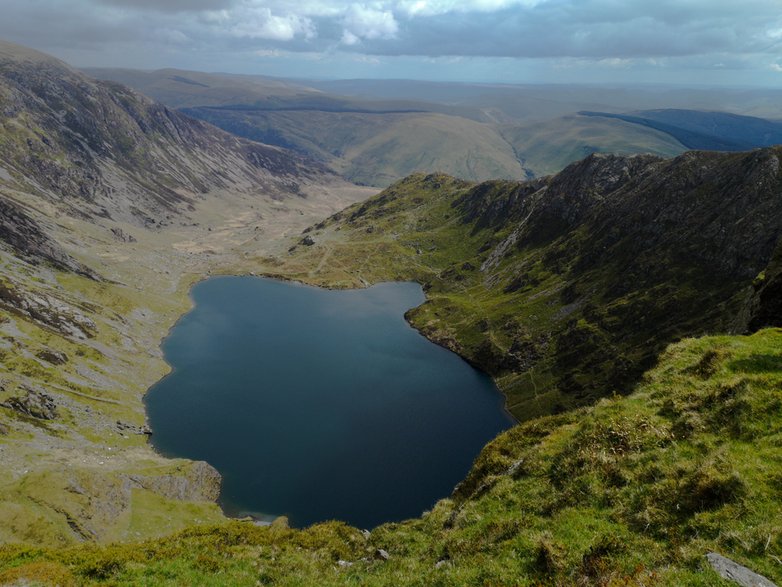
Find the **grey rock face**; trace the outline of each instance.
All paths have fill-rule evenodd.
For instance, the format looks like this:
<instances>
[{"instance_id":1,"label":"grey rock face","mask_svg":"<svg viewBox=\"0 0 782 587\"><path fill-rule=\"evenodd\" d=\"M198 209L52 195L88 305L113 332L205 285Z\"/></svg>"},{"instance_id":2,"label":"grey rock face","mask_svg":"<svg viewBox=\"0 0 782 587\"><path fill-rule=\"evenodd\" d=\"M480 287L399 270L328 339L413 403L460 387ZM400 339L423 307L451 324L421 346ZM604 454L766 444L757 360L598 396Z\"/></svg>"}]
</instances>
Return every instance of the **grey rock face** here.
<instances>
[{"instance_id":1,"label":"grey rock face","mask_svg":"<svg viewBox=\"0 0 782 587\"><path fill-rule=\"evenodd\" d=\"M773 582L741 565L727 558L716 553L708 553L706 556L713 569L723 578L734 582L743 587L777 587Z\"/></svg>"},{"instance_id":2,"label":"grey rock face","mask_svg":"<svg viewBox=\"0 0 782 587\"><path fill-rule=\"evenodd\" d=\"M53 398L46 393L30 390L28 390L26 395L21 397L11 397L2 405L23 414L42 420L54 420L58 415L57 407Z\"/></svg>"}]
</instances>

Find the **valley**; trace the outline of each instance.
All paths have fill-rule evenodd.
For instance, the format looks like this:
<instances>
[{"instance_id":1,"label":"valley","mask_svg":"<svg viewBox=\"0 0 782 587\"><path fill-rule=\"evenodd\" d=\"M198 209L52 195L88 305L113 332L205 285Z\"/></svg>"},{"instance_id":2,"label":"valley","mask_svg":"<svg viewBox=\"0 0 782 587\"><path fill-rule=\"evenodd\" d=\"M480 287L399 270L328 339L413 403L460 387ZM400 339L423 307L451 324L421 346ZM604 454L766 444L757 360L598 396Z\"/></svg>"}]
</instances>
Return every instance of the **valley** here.
<instances>
[{"instance_id":1,"label":"valley","mask_svg":"<svg viewBox=\"0 0 782 587\"><path fill-rule=\"evenodd\" d=\"M413 96L405 83L378 101L389 85L348 82L321 85L169 70L120 74L171 105L165 106L115 81L98 81L45 54L0 42L0 464L0 584L387 585L729 585L710 567L705 554L718 551L776 581L782 580L779 482L782 249L780 146L748 150L759 141L773 142L773 103L761 92L740 113L770 116L765 120L729 125L746 93L718 92L699 101L672 91L661 113L654 97L641 98L632 112L621 107L622 97L592 89L571 101L565 88L543 88L517 103L518 88L422 85ZM143 397L170 369L159 345L192 304L191 287L215 275L260 275L337 290L367 287L386 281L417 281L427 299L404 316L427 339L458 354L493 379L505 396L507 409L520 422L487 444L452 493L416 517L367 530L336 520L294 530L283 516L262 527L250 519L228 520L217 505L221 476L207 461L166 458L151 448ZM702 117L674 111L678 99L699 107L722 100L728 114ZM685 150L691 137L725 141L726 152ZM266 144L231 134L197 118L209 121Z\"/></svg>"},{"instance_id":2,"label":"valley","mask_svg":"<svg viewBox=\"0 0 782 587\"><path fill-rule=\"evenodd\" d=\"M689 149L743 150L775 144L781 112L774 91L703 91L673 88L653 92L631 87L609 89L563 86L428 83L403 80L347 80L343 81L291 80L173 70L145 71L102 69L86 70L92 76L124 83L170 106L246 138L291 149L319 160L351 183L382 187L415 172L440 172L473 182L494 179L526 179L555 173L592 153L634 154L643 152L671 158ZM710 129L719 127L714 137Z\"/></svg>"},{"instance_id":3,"label":"valley","mask_svg":"<svg viewBox=\"0 0 782 587\"><path fill-rule=\"evenodd\" d=\"M166 332L189 307L189 287L210 273L242 271L246 260L236 247L255 240L255 254L272 253L286 234L299 232L304 226L368 194L319 168L274 148L245 143L171 112L118 86L99 85L52 58L5 43L0 46L0 94L4 110L0 163L4 171L0 184L3 234L0 308L3 358L0 379L0 450L5 475L0 483L0 540L56 545L83 540L106 541L160 535L192 523L223 519L214 501L219 490L219 476L208 464L163 459L149 447L142 397L148 388L168 371L159 347Z\"/></svg>"}]
</instances>

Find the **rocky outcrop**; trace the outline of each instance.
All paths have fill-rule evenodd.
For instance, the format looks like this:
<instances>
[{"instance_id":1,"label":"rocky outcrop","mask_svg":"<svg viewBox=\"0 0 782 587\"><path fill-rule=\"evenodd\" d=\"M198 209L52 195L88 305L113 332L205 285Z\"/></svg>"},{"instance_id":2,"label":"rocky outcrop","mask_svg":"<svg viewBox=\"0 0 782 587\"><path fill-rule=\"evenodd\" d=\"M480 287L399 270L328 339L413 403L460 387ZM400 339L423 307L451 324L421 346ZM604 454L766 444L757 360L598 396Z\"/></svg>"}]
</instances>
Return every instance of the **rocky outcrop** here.
<instances>
[{"instance_id":1,"label":"rocky outcrop","mask_svg":"<svg viewBox=\"0 0 782 587\"><path fill-rule=\"evenodd\" d=\"M154 476L129 476L128 480L132 483L172 500L187 501L216 501L219 496L221 485L221 477L215 468L203 461L196 461L191 463L182 471L178 471L177 474Z\"/></svg>"},{"instance_id":2,"label":"rocky outcrop","mask_svg":"<svg viewBox=\"0 0 782 587\"><path fill-rule=\"evenodd\" d=\"M95 322L81 311L66 303L53 297L42 293L22 290L11 284L0 280L0 306L23 315L43 326L51 329L69 338L76 340L85 340L92 337L96 328Z\"/></svg>"},{"instance_id":3,"label":"rocky outcrop","mask_svg":"<svg viewBox=\"0 0 782 587\"><path fill-rule=\"evenodd\" d=\"M753 282L754 292L751 304L749 327L753 331L765 327L782 327L782 240L781 240L769 265Z\"/></svg>"},{"instance_id":4,"label":"rocky outcrop","mask_svg":"<svg viewBox=\"0 0 782 587\"><path fill-rule=\"evenodd\" d=\"M22 257L33 262L44 260L59 268L87 276L96 280L95 273L68 255L56 241L49 237L39 223L25 213L21 205L0 195L0 243L4 243L10 247L13 252Z\"/></svg>"},{"instance_id":5,"label":"rocky outcrop","mask_svg":"<svg viewBox=\"0 0 782 587\"><path fill-rule=\"evenodd\" d=\"M15 396L10 398L0 405L11 409L19 413L41 420L53 420L58 417L58 411L54 398L44 392L28 389L25 396Z\"/></svg>"},{"instance_id":6,"label":"rocky outcrop","mask_svg":"<svg viewBox=\"0 0 782 587\"><path fill-rule=\"evenodd\" d=\"M740 565L729 559L716 553L708 553L706 557L711 566L722 578L744 587L776 587L776 584L762 576L741 565Z\"/></svg>"}]
</instances>

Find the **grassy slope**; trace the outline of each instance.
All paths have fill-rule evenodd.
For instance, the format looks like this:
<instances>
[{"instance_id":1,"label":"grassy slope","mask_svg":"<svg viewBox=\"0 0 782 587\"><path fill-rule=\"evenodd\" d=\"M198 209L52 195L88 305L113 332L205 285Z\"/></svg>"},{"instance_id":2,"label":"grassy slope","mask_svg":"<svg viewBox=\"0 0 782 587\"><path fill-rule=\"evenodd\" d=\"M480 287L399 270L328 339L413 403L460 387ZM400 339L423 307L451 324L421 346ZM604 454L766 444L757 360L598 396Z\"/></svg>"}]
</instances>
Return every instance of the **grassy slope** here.
<instances>
[{"instance_id":1,"label":"grassy slope","mask_svg":"<svg viewBox=\"0 0 782 587\"><path fill-rule=\"evenodd\" d=\"M538 196L523 192L528 189L513 182L488 182L477 186L442 175L418 175L399 182L380 195L315 226L308 234L315 245L299 245L270 271L281 276L333 287L353 287L384 280L417 280L426 286L427 303L407 313L409 321L429 338L453 350L490 373L506 395L508 408L518 419L527 419L579 406L616 391L625 391L667 344L689 334L740 330L739 318L752 278L724 278L701 262L672 241L647 246L651 234L659 234L660 216L683 214L663 206L663 212L655 211L659 197L628 201L628 207L658 218L651 224L624 211L603 215L597 220L539 235L558 223L557 217L539 216L527 225L523 215L537 204L522 205ZM746 164L739 156L716 164L707 157L703 160L730 176ZM532 233L491 260L520 224ZM688 179L697 162L685 159L672 163L671 173ZM687 222L711 222L687 203ZM722 254L708 249L709 236L702 243L688 244L703 253ZM574 168L576 178L591 173ZM529 190L536 192L544 183L533 183ZM753 271L748 261L741 269ZM676 202L691 201L677 196Z\"/></svg>"},{"instance_id":2,"label":"grassy slope","mask_svg":"<svg viewBox=\"0 0 782 587\"><path fill-rule=\"evenodd\" d=\"M568 116L524 126L503 127L502 134L514 148L526 167L539 176L558 172L569 164L595 152L621 154L650 153L662 156L675 156L687 149L674 138L662 132L623 121L582 116Z\"/></svg>"},{"instance_id":3,"label":"grassy slope","mask_svg":"<svg viewBox=\"0 0 782 587\"><path fill-rule=\"evenodd\" d=\"M705 553L718 551L777 581L782 580L782 512L779 489L782 467L779 455L782 425L782 329L768 329L751 336L720 336L686 340L670 347L631 396L603 400L596 406L528 422L501 435L484 449L467 479L447 498L419 519L378 527L366 539L359 531L334 522L301 531L290 530L279 524L269 529L238 522L226 526L193 528L161 541L105 547L84 546L58 551L7 545L0 549L0 584L24 579L48 584L181 585L541 585L722 585L722 581L706 567ZM387 562L375 556L378 547L390 553Z\"/></svg>"},{"instance_id":4,"label":"grassy slope","mask_svg":"<svg viewBox=\"0 0 782 587\"><path fill-rule=\"evenodd\" d=\"M511 147L493 126L460 117L429 112L419 113L372 113L307 111L240 111L224 109L201 109L188 112L242 136L301 150L326 162L348 180L368 185L386 186L397 179L419 171L439 171L472 180L524 177L524 172Z\"/></svg>"}]
</instances>

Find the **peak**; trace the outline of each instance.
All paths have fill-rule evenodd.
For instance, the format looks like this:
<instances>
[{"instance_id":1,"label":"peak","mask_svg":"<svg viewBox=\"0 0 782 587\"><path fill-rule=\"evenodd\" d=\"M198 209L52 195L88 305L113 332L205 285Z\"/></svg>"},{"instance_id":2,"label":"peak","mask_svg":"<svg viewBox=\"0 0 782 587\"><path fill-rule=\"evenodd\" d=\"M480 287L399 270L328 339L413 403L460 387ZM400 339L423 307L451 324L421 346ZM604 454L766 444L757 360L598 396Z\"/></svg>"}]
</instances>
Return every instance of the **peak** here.
<instances>
[{"instance_id":1,"label":"peak","mask_svg":"<svg viewBox=\"0 0 782 587\"><path fill-rule=\"evenodd\" d=\"M2 40L0 40L0 61L7 61L56 64L64 67L68 67L65 63L45 53L27 47Z\"/></svg>"}]
</instances>

